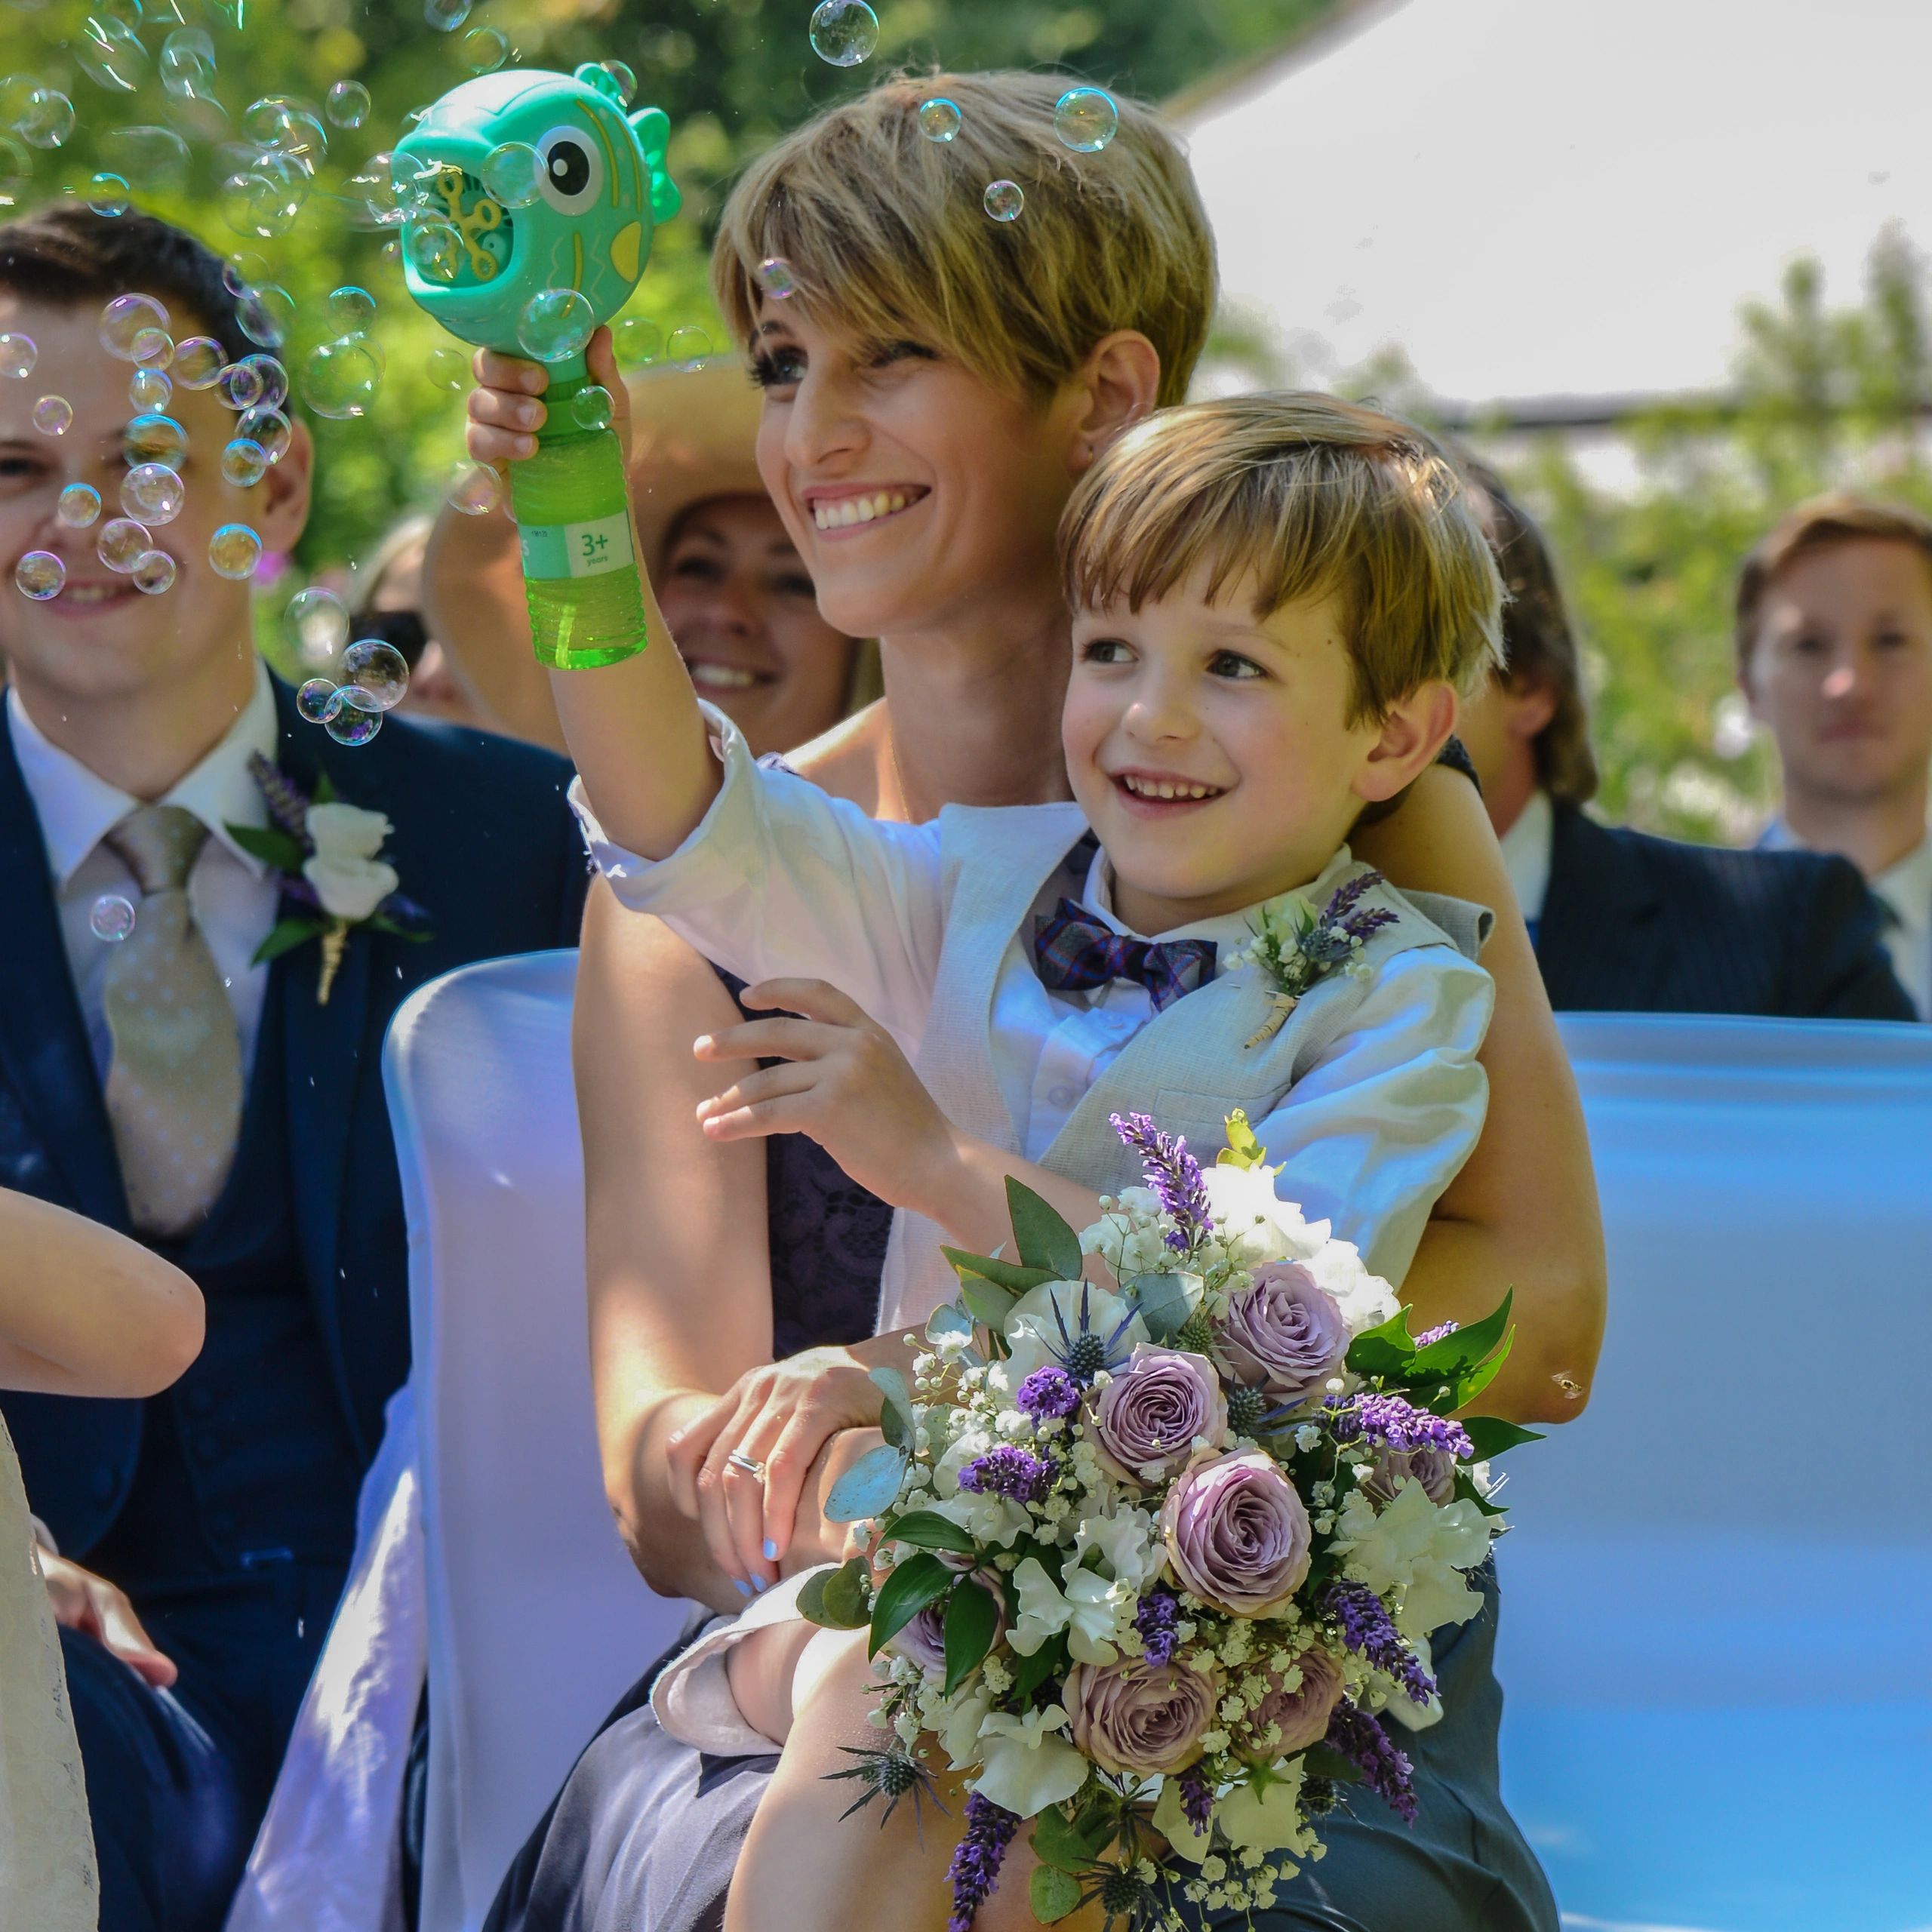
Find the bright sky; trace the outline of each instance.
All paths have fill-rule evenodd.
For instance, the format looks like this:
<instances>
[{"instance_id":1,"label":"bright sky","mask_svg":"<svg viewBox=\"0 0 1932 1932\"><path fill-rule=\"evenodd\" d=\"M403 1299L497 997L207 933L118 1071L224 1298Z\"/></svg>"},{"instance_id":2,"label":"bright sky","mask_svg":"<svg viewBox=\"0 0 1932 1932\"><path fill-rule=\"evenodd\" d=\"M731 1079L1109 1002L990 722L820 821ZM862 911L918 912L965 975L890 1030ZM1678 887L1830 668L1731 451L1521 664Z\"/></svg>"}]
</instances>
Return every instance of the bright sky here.
<instances>
[{"instance_id":1,"label":"bright sky","mask_svg":"<svg viewBox=\"0 0 1932 1932\"><path fill-rule=\"evenodd\" d=\"M1358 8L1355 30L1198 108L1189 118L1193 162L1220 243L1225 297L1269 318L1308 376L1354 367L1385 344L1399 344L1435 393L1459 401L1678 390L1722 383L1737 345L1739 303L1774 294L1786 263L1808 252L1823 263L1831 299L1855 300L1869 248L1888 221L1932 245L1932 0L1395 0Z\"/></svg>"}]
</instances>

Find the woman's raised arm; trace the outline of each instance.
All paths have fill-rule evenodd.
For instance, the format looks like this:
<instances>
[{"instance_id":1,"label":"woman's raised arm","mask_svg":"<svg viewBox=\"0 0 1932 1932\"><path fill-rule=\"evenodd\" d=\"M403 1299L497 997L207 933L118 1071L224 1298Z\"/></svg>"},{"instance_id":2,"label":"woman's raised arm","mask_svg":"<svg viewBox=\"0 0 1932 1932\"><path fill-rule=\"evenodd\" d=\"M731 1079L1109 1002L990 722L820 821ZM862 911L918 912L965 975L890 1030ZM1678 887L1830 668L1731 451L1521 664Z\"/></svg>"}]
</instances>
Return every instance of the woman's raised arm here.
<instances>
[{"instance_id":1,"label":"woman's raised arm","mask_svg":"<svg viewBox=\"0 0 1932 1932\"><path fill-rule=\"evenodd\" d=\"M1438 764L1421 775L1401 808L1352 841L1356 855L1377 866L1395 884L1450 894L1494 908L1497 926L1481 959L1497 983L1497 1009L1481 1057L1491 1081L1487 1116L1477 1149L1438 1202L1402 1290L1420 1326L1481 1316L1512 1288L1518 1334L1509 1363L1481 1399L1483 1409L1527 1423L1564 1422L1581 1412L1603 1337L1607 1285L1602 1232L1587 1137L1574 1083L1497 841L1475 788L1457 772Z\"/></svg>"}]
</instances>

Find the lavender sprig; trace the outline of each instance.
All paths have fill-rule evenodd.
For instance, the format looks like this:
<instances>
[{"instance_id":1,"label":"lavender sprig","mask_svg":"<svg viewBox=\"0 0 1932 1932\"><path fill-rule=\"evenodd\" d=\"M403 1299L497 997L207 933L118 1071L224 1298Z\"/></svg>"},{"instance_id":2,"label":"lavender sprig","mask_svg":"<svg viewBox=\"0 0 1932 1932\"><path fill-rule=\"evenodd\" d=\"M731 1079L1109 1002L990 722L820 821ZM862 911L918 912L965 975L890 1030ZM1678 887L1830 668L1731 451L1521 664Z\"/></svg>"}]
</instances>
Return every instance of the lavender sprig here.
<instances>
[{"instance_id":1,"label":"lavender sprig","mask_svg":"<svg viewBox=\"0 0 1932 1932\"><path fill-rule=\"evenodd\" d=\"M1407 1823L1413 1823L1418 1813L1411 1761L1392 1741L1381 1724L1346 1697L1336 1705L1324 1741L1360 1770L1365 1782Z\"/></svg>"},{"instance_id":2,"label":"lavender sprig","mask_svg":"<svg viewBox=\"0 0 1932 1932\"><path fill-rule=\"evenodd\" d=\"M1014 1445L1001 1445L968 1462L958 1472L958 1487L977 1494L995 1494L1025 1503L1042 1500L1051 1489L1054 1478L1054 1465L1026 1449Z\"/></svg>"},{"instance_id":3,"label":"lavender sprig","mask_svg":"<svg viewBox=\"0 0 1932 1932\"><path fill-rule=\"evenodd\" d=\"M974 1792L968 1795L964 1807L964 1830L946 1873L952 1890L953 1910L948 1922L948 1932L970 1932L979 1907L994 1890L1008 1847L1020 1821L1017 1815Z\"/></svg>"},{"instance_id":4,"label":"lavender sprig","mask_svg":"<svg viewBox=\"0 0 1932 1932\"><path fill-rule=\"evenodd\" d=\"M1135 1627L1143 1638L1146 1661L1158 1667L1170 1663L1177 1641L1176 1627L1180 1617L1178 1598L1164 1586L1156 1586L1141 1597L1135 1613Z\"/></svg>"},{"instance_id":5,"label":"lavender sprig","mask_svg":"<svg viewBox=\"0 0 1932 1932\"><path fill-rule=\"evenodd\" d=\"M1435 1681L1401 1638L1381 1599L1364 1585L1339 1581L1329 1586L1322 1598L1323 1607L1334 1620L1346 1646L1401 1684L1405 1694L1417 1705L1427 1705L1436 1692Z\"/></svg>"},{"instance_id":6,"label":"lavender sprig","mask_svg":"<svg viewBox=\"0 0 1932 1932\"><path fill-rule=\"evenodd\" d=\"M1454 1319L1449 1319L1416 1337L1414 1343L1418 1350L1458 1331L1460 1324Z\"/></svg>"},{"instance_id":7,"label":"lavender sprig","mask_svg":"<svg viewBox=\"0 0 1932 1932\"><path fill-rule=\"evenodd\" d=\"M1078 1384L1064 1368L1052 1364L1032 1371L1022 1382L1015 1396L1016 1407L1036 1422L1068 1417L1079 1407L1082 1395Z\"/></svg>"},{"instance_id":8,"label":"lavender sprig","mask_svg":"<svg viewBox=\"0 0 1932 1932\"><path fill-rule=\"evenodd\" d=\"M1168 1245L1183 1254L1212 1232L1214 1225L1199 1164L1187 1151L1185 1138L1162 1133L1148 1115L1110 1115L1111 1124L1123 1143L1140 1156L1146 1180L1177 1227L1167 1236Z\"/></svg>"},{"instance_id":9,"label":"lavender sprig","mask_svg":"<svg viewBox=\"0 0 1932 1932\"><path fill-rule=\"evenodd\" d=\"M1207 1832L1213 1815L1214 1799L1201 1765L1198 1762L1180 1774L1177 1782L1182 1811L1197 1835Z\"/></svg>"},{"instance_id":10,"label":"lavender sprig","mask_svg":"<svg viewBox=\"0 0 1932 1932\"><path fill-rule=\"evenodd\" d=\"M295 785L271 761L257 752L251 753L248 767L272 817L281 829L307 844L306 816L309 802Z\"/></svg>"},{"instance_id":11,"label":"lavender sprig","mask_svg":"<svg viewBox=\"0 0 1932 1932\"><path fill-rule=\"evenodd\" d=\"M1474 1454L1473 1443L1461 1424L1420 1407L1393 1394L1358 1393L1353 1395L1328 1397L1323 1408L1332 1438L1340 1444L1363 1441L1403 1452L1429 1448L1462 1460Z\"/></svg>"}]
</instances>

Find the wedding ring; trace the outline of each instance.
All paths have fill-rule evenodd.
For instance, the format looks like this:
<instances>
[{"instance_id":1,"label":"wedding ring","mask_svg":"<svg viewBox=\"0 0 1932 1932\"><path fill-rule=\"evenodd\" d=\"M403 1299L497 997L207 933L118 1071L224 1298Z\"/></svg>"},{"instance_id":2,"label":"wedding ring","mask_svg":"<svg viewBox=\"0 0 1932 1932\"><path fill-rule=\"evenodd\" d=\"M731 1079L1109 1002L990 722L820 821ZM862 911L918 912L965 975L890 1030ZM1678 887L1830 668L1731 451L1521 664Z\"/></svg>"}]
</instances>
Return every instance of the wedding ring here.
<instances>
[{"instance_id":1,"label":"wedding ring","mask_svg":"<svg viewBox=\"0 0 1932 1932\"><path fill-rule=\"evenodd\" d=\"M739 1451L734 1450L728 1454L727 1461L728 1464L744 1472L761 1482L765 1475L765 1466L763 1462L752 1459Z\"/></svg>"}]
</instances>

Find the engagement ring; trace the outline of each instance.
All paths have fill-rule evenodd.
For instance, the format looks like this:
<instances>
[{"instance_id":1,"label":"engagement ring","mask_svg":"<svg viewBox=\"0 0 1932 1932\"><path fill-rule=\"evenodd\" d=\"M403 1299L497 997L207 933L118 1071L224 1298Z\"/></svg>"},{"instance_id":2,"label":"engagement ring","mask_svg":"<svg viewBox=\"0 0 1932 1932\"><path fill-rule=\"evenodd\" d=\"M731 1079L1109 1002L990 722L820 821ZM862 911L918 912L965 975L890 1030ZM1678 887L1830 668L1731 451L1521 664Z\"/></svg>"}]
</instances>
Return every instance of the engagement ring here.
<instances>
[{"instance_id":1,"label":"engagement ring","mask_svg":"<svg viewBox=\"0 0 1932 1932\"><path fill-rule=\"evenodd\" d=\"M758 1480L763 1481L766 1466L763 1462L752 1459L740 1451L734 1450L728 1454L727 1461L728 1464L743 1471Z\"/></svg>"}]
</instances>

